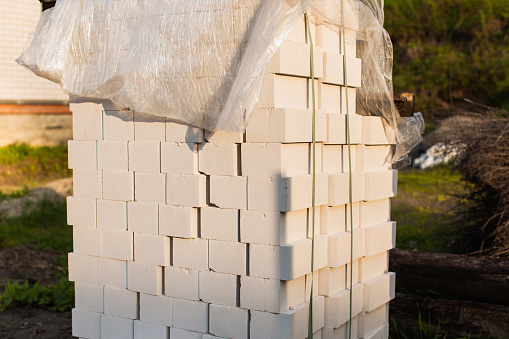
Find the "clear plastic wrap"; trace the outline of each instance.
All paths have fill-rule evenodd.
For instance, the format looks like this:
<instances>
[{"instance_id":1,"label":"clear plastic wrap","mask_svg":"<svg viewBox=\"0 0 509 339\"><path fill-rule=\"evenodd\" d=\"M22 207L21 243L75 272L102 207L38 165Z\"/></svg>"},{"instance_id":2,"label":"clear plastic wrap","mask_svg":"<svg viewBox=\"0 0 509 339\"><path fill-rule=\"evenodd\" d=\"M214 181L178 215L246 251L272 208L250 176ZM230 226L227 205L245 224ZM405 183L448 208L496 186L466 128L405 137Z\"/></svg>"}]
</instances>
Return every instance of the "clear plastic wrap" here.
<instances>
[{"instance_id":1,"label":"clear plastic wrap","mask_svg":"<svg viewBox=\"0 0 509 339\"><path fill-rule=\"evenodd\" d=\"M399 115L392 100L392 46L389 36L383 28L383 0L124 0L91 0L87 1L59 0L54 8L44 12L33 37L17 61L38 75L58 83L68 95L108 99L120 107L165 117L171 120L215 131L244 131L257 104L267 64L304 11L310 10L317 24L329 25L339 32L344 28L348 31L347 38L357 40L357 56L363 60L362 86L358 94L359 114L382 116L389 140L396 145L392 162L401 160L420 139L422 118L403 119Z\"/></svg>"}]
</instances>

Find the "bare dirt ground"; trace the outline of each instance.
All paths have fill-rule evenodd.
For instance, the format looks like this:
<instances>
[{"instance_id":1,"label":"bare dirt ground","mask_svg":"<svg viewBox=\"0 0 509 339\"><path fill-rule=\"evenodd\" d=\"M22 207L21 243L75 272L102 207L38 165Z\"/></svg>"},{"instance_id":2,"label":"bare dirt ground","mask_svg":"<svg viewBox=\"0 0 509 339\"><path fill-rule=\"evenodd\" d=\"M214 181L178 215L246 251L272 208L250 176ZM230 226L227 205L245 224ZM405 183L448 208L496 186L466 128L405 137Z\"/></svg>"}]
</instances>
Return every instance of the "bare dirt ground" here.
<instances>
[{"instance_id":1,"label":"bare dirt ground","mask_svg":"<svg viewBox=\"0 0 509 339\"><path fill-rule=\"evenodd\" d=\"M72 338L71 319L71 312L59 312L51 311L40 308L28 308L19 307L15 308L8 308L0 313L0 339L49 339ZM55 276L61 268L56 264L62 253L51 249L39 250L34 245L21 245L0 250L0 290L2 290L8 280L12 282L23 282L27 280L31 283L38 281L43 285L55 284L58 280Z\"/></svg>"}]
</instances>

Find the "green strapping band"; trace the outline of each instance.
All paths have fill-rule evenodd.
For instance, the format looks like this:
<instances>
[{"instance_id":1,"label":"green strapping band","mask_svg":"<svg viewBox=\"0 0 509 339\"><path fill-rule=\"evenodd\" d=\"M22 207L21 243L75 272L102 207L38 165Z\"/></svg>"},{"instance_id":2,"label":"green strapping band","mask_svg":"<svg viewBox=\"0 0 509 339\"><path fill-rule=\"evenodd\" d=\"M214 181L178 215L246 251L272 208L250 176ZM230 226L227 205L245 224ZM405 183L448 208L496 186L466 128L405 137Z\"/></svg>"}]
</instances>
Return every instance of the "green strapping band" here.
<instances>
[{"instance_id":1,"label":"green strapping band","mask_svg":"<svg viewBox=\"0 0 509 339\"><path fill-rule=\"evenodd\" d=\"M312 134L312 241L311 264L311 286L309 310L308 329L308 338L313 339L313 311L314 265L315 230L315 214L316 180L316 123L315 125L316 119L315 80L314 73L314 54L313 43L310 26L309 19L306 11L305 18L309 38L310 50L310 71L312 86Z\"/></svg>"},{"instance_id":2,"label":"green strapping band","mask_svg":"<svg viewBox=\"0 0 509 339\"><path fill-rule=\"evenodd\" d=\"M354 243L353 220L353 189L352 166L351 148L350 129L350 124L348 92L346 46L346 31L344 11L344 0L341 0L342 22L343 27L342 30L342 42L343 64L345 95L346 111L346 131L348 150L349 178L349 200L350 222L350 231L351 235L350 240L350 305L349 315L348 338L352 339L352 325L353 293L353 257ZM346 270L346 271L348 275L348 270Z\"/></svg>"}]
</instances>

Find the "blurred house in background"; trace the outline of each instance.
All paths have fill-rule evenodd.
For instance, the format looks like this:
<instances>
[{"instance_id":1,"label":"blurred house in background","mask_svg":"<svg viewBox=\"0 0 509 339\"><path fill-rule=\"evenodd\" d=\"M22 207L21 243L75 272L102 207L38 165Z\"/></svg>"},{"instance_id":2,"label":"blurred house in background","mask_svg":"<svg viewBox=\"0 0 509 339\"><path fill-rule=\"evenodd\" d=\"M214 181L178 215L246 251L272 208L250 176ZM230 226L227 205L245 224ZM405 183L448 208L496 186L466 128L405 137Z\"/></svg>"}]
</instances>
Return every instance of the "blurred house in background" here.
<instances>
[{"instance_id":1,"label":"blurred house in background","mask_svg":"<svg viewBox=\"0 0 509 339\"><path fill-rule=\"evenodd\" d=\"M0 146L16 142L34 145L55 145L72 138L72 120L68 105L69 99L58 85L35 75L19 65L14 61L21 53L30 35L35 29L43 8L50 7L48 3L41 3L37 0L0 0L0 141Z\"/></svg>"}]
</instances>

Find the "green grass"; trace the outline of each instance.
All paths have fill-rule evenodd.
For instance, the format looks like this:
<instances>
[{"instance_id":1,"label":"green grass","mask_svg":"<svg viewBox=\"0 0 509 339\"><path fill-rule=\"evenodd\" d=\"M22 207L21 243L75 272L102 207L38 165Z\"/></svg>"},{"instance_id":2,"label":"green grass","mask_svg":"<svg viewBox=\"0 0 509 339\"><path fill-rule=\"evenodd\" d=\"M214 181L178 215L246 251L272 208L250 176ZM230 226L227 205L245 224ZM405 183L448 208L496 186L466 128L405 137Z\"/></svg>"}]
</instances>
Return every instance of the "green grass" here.
<instances>
[{"instance_id":1,"label":"green grass","mask_svg":"<svg viewBox=\"0 0 509 339\"><path fill-rule=\"evenodd\" d=\"M397 231L396 244L397 248L412 249L431 252L451 252L449 245L456 237L455 231L456 225L455 207L461 202L454 196L468 189L458 172L447 167L436 167L425 170L404 170L399 172L398 187L398 196L392 200L392 219L397 222Z\"/></svg>"},{"instance_id":2,"label":"green grass","mask_svg":"<svg viewBox=\"0 0 509 339\"><path fill-rule=\"evenodd\" d=\"M69 177L72 173L67 167L67 146L63 145L52 147L35 147L24 144L14 144L3 147L0 147L0 165L8 169L13 168L26 176L28 182L37 177L53 176L64 177ZM4 171L4 177L11 175L12 170L8 170Z\"/></svg>"},{"instance_id":3,"label":"green grass","mask_svg":"<svg viewBox=\"0 0 509 339\"><path fill-rule=\"evenodd\" d=\"M407 90L416 93L417 110L448 106L451 99L455 102L463 101L464 97L489 105L509 109L509 0L386 0L385 5L385 26L394 42L394 87L396 91Z\"/></svg>"},{"instance_id":4,"label":"green grass","mask_svg":"<svg viewBox=\"0 0 509 339\"><path fill-rule=\"evenodd\" d=\"M36 245L39 249L52 248L66 253L72 251L72 228L67 225L66 216L66 206L65 202L53 202L48 200L44 200L40 208L31 213L14 218L0 220L0 248L4 248L21 244L31 244Z\"/></svg>"}]
</instances>

